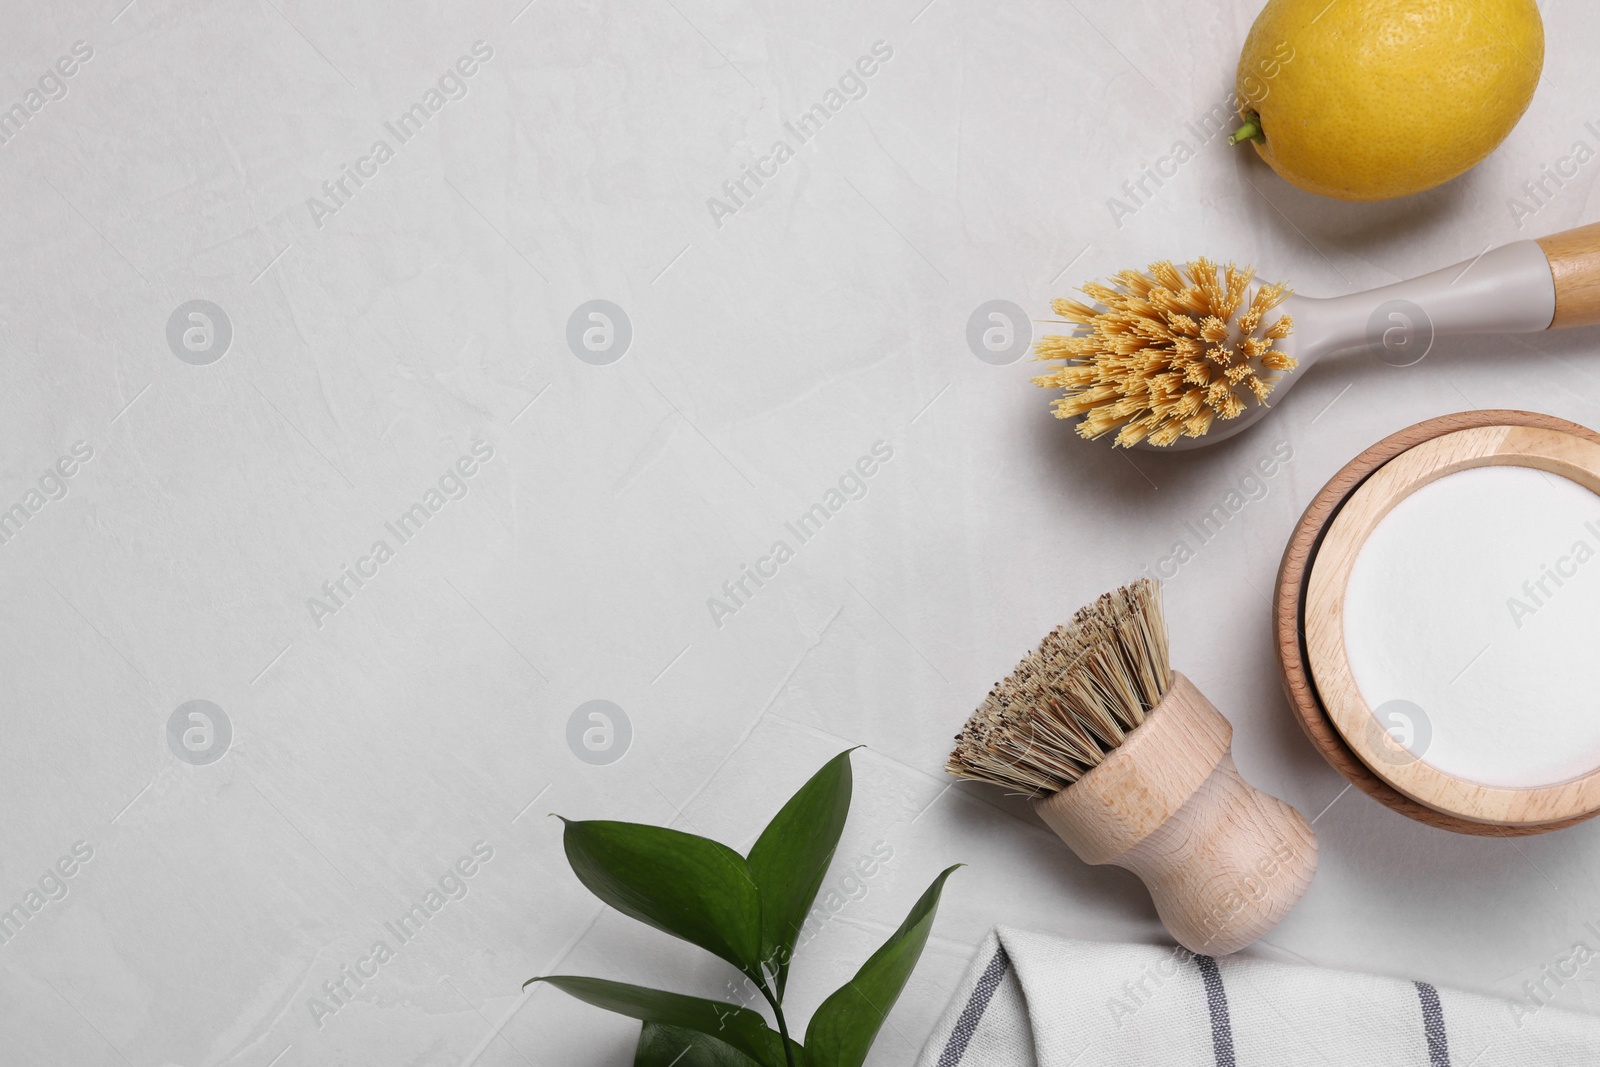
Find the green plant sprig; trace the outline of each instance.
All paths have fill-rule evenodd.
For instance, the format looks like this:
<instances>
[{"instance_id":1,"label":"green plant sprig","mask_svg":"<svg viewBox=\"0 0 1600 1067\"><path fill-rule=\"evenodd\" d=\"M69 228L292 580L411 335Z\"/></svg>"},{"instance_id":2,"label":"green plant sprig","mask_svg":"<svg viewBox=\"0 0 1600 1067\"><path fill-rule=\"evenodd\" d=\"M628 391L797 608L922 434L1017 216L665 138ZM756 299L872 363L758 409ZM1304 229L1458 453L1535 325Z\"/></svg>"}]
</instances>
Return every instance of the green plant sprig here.
<instances>
[{"instance_id":1,"label":"green plant sprig","mask_svg":"<svg viewBox=\"0 0 1600 1067\"><path fill-rule=\"evenodd\" d=\"M814 1011L800 1045L791 1036L783 1000L795 944L834 856L853 795L850 749L827 762L777 813L745 856L711 839L663 827L611 821L564 821L564 850L575 875L596 896L620 912L698 946L729 962L751 981L771 1009L776 1032L761 1013L735 1004L591 977L541 976L524 983L545 982L593 1005L643 1021L634 1067L860 1067L915 966L929 936L945 881L960 864L940 872L898 928L845 985Z\"/></svg>"}]
</instances>

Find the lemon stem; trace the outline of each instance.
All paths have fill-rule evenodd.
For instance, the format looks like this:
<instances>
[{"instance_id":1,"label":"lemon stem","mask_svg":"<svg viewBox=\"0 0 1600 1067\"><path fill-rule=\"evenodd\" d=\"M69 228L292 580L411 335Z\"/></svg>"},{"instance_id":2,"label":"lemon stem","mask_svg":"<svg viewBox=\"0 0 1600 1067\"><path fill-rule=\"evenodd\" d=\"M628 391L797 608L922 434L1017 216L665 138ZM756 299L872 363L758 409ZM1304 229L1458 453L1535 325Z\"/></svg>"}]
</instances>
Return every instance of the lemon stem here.
<instances>
[{"instance_id":1,"label":"lemon stem","mask_svg":"<svg viewBox=\"0 0 1600 1067\"><path fill-rule=\"evenodd\" d=\"M1264 141L1265 137L1257 118L1249 117L1245 123L1228 138L1228 144L1235 145L1247 140L1256 141Z\"/></svg>"}]
</instances>

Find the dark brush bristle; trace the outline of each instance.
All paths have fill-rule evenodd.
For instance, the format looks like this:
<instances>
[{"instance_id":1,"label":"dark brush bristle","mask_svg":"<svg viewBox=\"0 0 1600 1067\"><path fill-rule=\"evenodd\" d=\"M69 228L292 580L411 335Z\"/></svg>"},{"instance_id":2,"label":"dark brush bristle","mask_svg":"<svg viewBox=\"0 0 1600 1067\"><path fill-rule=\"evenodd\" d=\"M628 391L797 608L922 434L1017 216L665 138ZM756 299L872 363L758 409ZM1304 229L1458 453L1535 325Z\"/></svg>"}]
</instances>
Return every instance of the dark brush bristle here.
<instances>
[{"instance_id":1,"label":"dark brush bristle","mask_svg":"<svg viewBox=\"0 0 1600 1067\"><path fill-rule=\"evenodd\" d=\"M1075 782L1106 757L1164 696L1172 680L1158 583L1143 578L1080 609L1070 622L1056 629L1002 681L994 687L960 733L945 769L957 777L994 783L1037 796L1056 792Z\"/></svg>"}]
</instances>

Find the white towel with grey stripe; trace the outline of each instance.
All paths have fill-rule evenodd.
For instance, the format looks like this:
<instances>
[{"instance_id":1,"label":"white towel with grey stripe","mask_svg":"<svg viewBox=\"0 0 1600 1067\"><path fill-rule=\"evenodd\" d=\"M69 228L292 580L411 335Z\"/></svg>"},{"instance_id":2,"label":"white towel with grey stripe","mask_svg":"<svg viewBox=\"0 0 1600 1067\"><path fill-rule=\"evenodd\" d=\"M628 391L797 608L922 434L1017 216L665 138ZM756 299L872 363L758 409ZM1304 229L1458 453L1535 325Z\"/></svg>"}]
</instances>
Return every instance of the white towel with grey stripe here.
<instances>
[{"instance_id":1,"label":"white towel with grey stripe","mask_svg":"<svg viewBox=\"0 0 1600 1067\"><path fill-rule=\"evenodd\" d=\"M917 1067L1235 1067L1326 1067L1330 1064L1419 1067L1516 1067L1600 1064L1600 1018L1547 1006L1542 1008L1408 981L1236 957L1214 959L1175 948L1076 941L1040 933L1000 928L989 934L918 1060Z\"/></svg>"}]
</instances>

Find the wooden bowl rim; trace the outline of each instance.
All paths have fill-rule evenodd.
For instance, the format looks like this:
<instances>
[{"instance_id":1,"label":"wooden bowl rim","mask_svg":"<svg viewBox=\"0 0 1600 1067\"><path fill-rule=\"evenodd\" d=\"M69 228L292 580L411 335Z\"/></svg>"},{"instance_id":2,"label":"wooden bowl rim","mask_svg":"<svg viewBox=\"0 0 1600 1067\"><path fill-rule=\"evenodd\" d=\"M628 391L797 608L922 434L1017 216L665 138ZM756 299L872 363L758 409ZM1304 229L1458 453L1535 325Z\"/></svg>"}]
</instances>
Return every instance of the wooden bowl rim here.
<instances>
[{"instance_id":1,"label":"wooden bowl rim","mask_svg":"<svg viewBox=\"0 0 1600 1067\"><path fill-rule=\"evenodd\" d=\"M1503 825L1539 825L1600 811L1600 765L1560 783L1518 788L1492 786L1459 778L1411 756L1378 725L1376 715L1356 681L1345 643L1344 604L1351 575L1363 547L1385 517L1405 499L1430 484L1466 470L1494 466L1513 466L1544 471L1570 479L1600 497L1600 445L1569 433L1550 429L1499 425L1454 431L1417 444L1382 465L1355 490L1328 526L1311 567L1305 593L1306 644L1311 673L1326 712L1350 748L1378 776L1403 793L1433 809L1475 821Z\"/></svg>"},{"instance_id":2,"label":"wooden bowl rim","mask_svg":"<svg viewBox=\"0 0 1600 1067\"><path fill-rule=\"evenodd\" d=\"M1577 423L1544 414L1514 410L1494 409L1457 413L1426 420L1384 438L1347 463L1313 497L1294 528L1281 561L1274 587L1275 636L1282 685L1293 714L1315 749L1350 783L1391 809L1426 825L1468 835L1516 837L1548 832L1575 825L1600 814L1600 809L1546 822L1497 824L1477 821L1418 802L1381 778L1355 754L1327 713L1309 668L1303 618L1311 567L1331 525L1353 494L1377 471L1399 455L1427 441L1459 431L1495 426L1528 427L1565 433L1600 446L1600 434Z\"/></svg>"}]
</instances>

